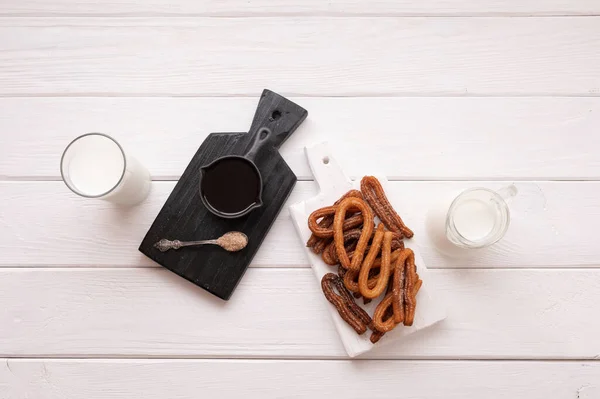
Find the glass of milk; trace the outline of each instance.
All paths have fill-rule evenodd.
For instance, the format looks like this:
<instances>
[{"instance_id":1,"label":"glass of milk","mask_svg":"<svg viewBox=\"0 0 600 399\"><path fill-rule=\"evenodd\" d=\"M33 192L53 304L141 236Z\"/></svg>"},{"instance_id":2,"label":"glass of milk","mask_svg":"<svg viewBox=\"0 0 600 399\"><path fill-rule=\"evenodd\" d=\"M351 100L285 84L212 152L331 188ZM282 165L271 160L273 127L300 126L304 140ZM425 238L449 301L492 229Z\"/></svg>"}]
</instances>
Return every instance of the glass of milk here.
<instances>
[{"instance_id":1,"label":"glass of milk","mask_svg":"<svg viewBox=\"0 0 600 399\"><path fill-rule=\"evenodd\" d=\"M98 133L88 133L74 139L66 148L61 159L61 175L67 187L80 196L88 198L97 198L123 205L132 205L140 202L146 198L149 192L151 184L151 179L148 170L134 158L127 154L116 140L106 134Z\"/></svg>"},{"instance_id":2,"label":"glass of milk","mask_svg":"<svg viewBox=\"0 0 600 399\"><path fill-rule=\"evenodd\" d=\"M512 185L497 191L490 190L485 188L474 188L464 191L453 200L446 215L446 238L453 244L459 247L470 249L487 247L497 242L505 235L510 223L510 211L508 205L508 200L517 194L516 186Z\"/></svg>"}]
</instances>

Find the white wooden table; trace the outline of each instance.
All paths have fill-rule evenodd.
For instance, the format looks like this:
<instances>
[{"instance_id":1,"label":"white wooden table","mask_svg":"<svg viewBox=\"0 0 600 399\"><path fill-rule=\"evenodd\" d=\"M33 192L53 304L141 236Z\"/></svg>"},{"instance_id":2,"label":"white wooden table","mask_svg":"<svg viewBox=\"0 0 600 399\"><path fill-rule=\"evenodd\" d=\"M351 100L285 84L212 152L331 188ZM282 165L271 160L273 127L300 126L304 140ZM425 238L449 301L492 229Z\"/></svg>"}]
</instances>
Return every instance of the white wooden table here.
<instances>
[{"instance_id":1,"label":"white wooden table","mask_svg":"<svg viewBox=\"0 0 600 399\"><path fill-rule=\"evenodd\" d=\"M331 397L334 392L341 398L600 398L600 69L600 0L328 0L113 0L0 0L0 398L63 399ZM320 141L336 143L336 154L348 174L355 177L374 165L388 176L393 194L409 196L412 205L401 213L424 241L422 253L450 313L439 327L376 350L357 360L347 360L286 209L282 212L231 301L223 302L153 263L136 251L138 244L197 147L211 131L246 131L262 88L280 91L309 110L309 118L281 150L299 179L289 204L315 195L317 189L303 155L303 146ZM443 259L427 242L424 220L432 201L447 192L473 186L497 187L516 181L527 204L516 209L507 238L487 254L465 261ZM58 165L62 149L74 136L91 131L107 132L119 140L149 168L155 181L147 202L125 213L104 202L77 198L61 183Z\"/></svg>"}]
</instances>

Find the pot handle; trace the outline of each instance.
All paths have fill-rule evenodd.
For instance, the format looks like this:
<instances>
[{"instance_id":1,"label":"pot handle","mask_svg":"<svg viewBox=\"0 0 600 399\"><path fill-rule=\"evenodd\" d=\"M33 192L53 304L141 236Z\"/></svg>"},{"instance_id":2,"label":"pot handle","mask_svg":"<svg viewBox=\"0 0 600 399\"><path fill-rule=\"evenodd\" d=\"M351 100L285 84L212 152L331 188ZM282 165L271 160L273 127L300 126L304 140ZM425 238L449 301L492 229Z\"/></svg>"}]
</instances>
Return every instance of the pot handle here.
<instances>
[{"instance_id":1,"label":"pot handle","mask_svg":"<svg viewBox=\"0 0 600 399\"><path fill-rule=\"evenodd\" d=\"M253 141L252 146L248 152L243 157L253 161L257 158L256 157L260 150L264 147L271 147L270 143L273 135L270 129L263 127L257 133Z\"/></svg>"},{"instance_id":2,"label":"pot handle","mask_svg":"<svg viewBox=\"0 0 600 399\"><path fill-rule=\"evenodd\" d=\"M265 89L262 94L260 99L248 134L254 137L251 147L245 157L252 160L262 147L272 147L278 149L306 118L308 113L305 109L284 97L272 91Z\"/></svg>"}]
</instances>

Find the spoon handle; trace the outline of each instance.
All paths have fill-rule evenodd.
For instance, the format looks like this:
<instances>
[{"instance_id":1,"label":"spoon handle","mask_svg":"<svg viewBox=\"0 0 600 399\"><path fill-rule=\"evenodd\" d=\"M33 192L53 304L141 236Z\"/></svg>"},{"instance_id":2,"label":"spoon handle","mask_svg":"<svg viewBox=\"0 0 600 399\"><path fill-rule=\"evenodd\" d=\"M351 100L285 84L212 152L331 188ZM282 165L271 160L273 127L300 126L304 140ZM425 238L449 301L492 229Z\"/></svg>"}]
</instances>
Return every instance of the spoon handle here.
<instances>
[{"instance_id":1,"label":"spoon handle","mask_svg":"<svg viewBox=\"0 0 600 399\"><path fill-rule=\"evenodd\" d=\"M177 240L173 240L173 241L165 239L162 239L153 245L162 252L165 252L171 249L177 250L183 247L209 244L218 245L217 240L188 241L188 242Z\"/></svg>"},{"instance_id":2,"label":"spoon handle","mask_svg":"<svg viewBox=\"0 0 600 399\"><path fill-rule=\"evenodd\" d=\"M181 242L180 240L180 247L194 246L198 245L202 245L209 244L218 245L218 244L217 240L213 240L205 240L195 241Z\"/></svg>"}]
</instances>

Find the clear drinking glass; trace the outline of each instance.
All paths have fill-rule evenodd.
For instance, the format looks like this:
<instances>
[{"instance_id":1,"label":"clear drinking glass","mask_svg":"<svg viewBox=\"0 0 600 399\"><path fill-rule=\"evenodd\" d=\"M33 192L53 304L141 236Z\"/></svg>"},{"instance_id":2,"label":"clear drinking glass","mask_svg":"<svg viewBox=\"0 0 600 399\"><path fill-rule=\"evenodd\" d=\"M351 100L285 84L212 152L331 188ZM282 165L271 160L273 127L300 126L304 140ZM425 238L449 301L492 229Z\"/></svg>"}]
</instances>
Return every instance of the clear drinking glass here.
<instances>
[{"instance_id":1,"label":"clear drinking glass","mask_svg":"<svg viewBox=\"0 0 600 399\"><path fill-rule=\"evenodd\" d=\"M446 215L446 237L452 244L464 248L481 248L489 246L497 242L505 235L510 223L510 211L508 205L509 200L517 194L517 188L512 185L496 191L484 188L474 188L464 191L453 200Z\"/></svg>"},{"instance_id":2,"label":"clear drinking glass","mask_svg":"<svg viewBox=\"0 0 600 399\"><path fill-rule=\"evenodd\" d=\"M151 184L150 175L146 168L134 158L126 153L118 142L110 136L100 133L88 133L74 139L66 148L61 159L61 176L67 187L80 196L88 198L97 198L124 205L133 205L145 199L149 192Z\"/></svg>"}]
</instances>

